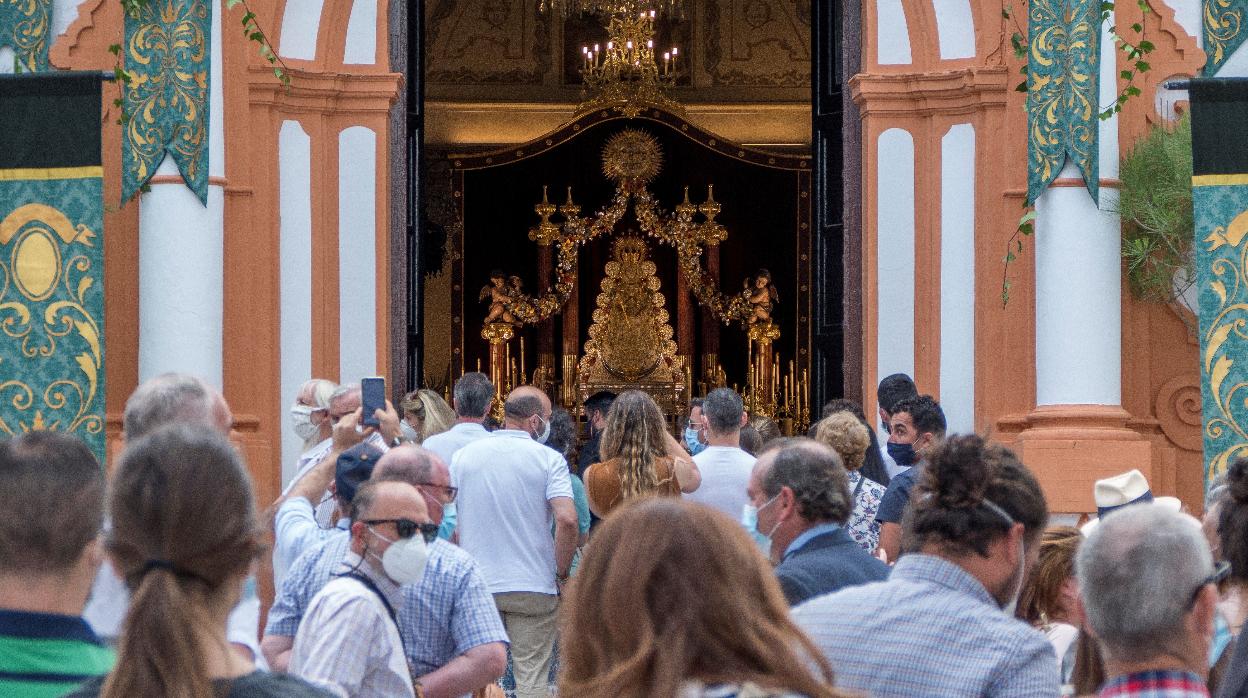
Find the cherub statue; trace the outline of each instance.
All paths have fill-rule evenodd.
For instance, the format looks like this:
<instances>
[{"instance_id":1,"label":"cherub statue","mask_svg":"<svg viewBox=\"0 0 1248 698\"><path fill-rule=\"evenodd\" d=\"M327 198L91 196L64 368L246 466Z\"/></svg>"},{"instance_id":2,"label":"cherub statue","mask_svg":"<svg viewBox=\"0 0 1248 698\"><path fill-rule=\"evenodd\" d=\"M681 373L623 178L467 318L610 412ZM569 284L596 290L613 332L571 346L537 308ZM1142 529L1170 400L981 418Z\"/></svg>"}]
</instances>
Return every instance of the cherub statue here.
<instances>
[{"instance_id":1,"label":"cherub statue","mask_svg":"<svg viewBox=\"0 0 1248 698\"><path fill-rule=\"evenodd\" d=\"M745 288L741 294L752 304L752 310L748 320L748 324L768 323L772 321L771 312L774 304L779 301L779 294L767 269L761 267L755 277L745 279L744 284Z\"/></svg>"},{"instance_id":2,"label":"cherub statue","mask_svg":"<svg viewBox=\"0 0 1248 698\"><path fill-rule=\"evenodd\" d=\"M483 302L489 299L490 305L484 323L488 324L500 321L514 325L514 317L506 307L506 303L510 301L512 289L507 286L507 276L500 270L495 270L490 273L490 284L483 287L479 294L479 301Z\"/></svg>"}]
</instances>

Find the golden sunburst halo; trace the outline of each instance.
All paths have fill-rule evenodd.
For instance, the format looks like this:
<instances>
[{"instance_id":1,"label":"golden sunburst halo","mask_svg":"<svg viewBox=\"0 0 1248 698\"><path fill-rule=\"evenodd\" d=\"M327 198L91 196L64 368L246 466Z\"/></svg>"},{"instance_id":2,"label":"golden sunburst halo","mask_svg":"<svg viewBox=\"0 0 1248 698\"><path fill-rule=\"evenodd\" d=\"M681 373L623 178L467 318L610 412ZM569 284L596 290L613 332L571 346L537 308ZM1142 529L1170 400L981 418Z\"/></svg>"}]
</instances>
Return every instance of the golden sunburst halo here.
<instances>
[{"instance_id":1,"label":"golden sunburst halo","mask_svg":"<svg viewBox=\"0 0 1248 698\"><path fill-rule=\"evenodd\" d=\"M652 134L639 129L626 128L608 139L603 148L603 171L605 176L614 181L634 180L645 183L653 179L661 170L664 155L658 141Z\"/></svg>"}]
</instances>

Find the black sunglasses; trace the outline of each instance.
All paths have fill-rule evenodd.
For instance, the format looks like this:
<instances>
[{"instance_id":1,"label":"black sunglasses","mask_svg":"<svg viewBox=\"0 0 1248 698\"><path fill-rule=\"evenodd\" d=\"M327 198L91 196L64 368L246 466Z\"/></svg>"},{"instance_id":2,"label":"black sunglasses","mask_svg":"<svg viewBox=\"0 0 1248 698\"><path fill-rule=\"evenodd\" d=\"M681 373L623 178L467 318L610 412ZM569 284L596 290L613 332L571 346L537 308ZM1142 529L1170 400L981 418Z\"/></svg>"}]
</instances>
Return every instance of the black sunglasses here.
<instances>
[{"instance_id":1,"label":"black sunglasses","mask_svg":"<svg viewBox=\"0 0 1248 698\"><path fill-rule=\"evenodd\" d=\"M1213 572L1203 580L1199 584L1193 591L1188 604L1189 608L1195 604L1200 593L1205 586L1211 584L1218 585L1228 577L1231 571L1231 566L1229 562L1225 561L1220 561L1215 564Z\"/></svg>"},{"instance_id":2,"label":"black sunglasses","mask_svg":"<svg viewBox=\"0 0 1248 698\"><path fill-rule=\"evenodd\" d=\"M419 530L427 544L432 544L437 537L439 526L433 523L420 523L407 519L372 519L361 521L369 526L387 523L395 524L397 535L402 539L410 539Z\"/></svg>"}]
</instances>

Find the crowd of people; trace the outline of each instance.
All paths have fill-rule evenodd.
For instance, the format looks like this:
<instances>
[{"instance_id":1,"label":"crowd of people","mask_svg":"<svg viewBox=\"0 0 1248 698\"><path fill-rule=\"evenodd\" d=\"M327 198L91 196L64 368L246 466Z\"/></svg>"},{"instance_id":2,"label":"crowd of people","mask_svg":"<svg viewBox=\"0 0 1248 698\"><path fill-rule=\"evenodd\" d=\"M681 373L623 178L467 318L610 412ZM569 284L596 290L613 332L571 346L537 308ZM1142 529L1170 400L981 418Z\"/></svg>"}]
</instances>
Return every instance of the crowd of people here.
<instances>
[{"instance_id":1,"label":"crowd of people","mask_svg":"<svg viewBox=\"0 0 1248 698\"><path fill-rule=\"evenodd\" d=\"M1137 470L1096 483L1097 516L1079 527L1051 524L1044 491L1011 450L974 434L949 434L940 404L901 373L883 379L877 391L880 432L856 402L834 399L805 436L781 436L773 421L746 412L739 394L723 387L693 401L674 426L645 392L595 393L579 409L585 426L534 386L517 387L497 406L495 386L480 372L455 381L449 403L434 391L418 390L364 418L359 387L311 379L294 398L291 426L306 446L280 498L261 513L241 452L230 443L231 411L220 393L190 375L166 374L143 383L125 404L122 451L107 472L78 439L54 432L30 432L0 443L0 487L7 505L0 521L0 696L544 696L814 697L847 696L1248 696L1248 596L1248 458L1237 460L1210 488L1202 523L1174 499L1154 496ZM262 620L257 581L271 573L275 597Z\"/></svg>"}]
</instances>

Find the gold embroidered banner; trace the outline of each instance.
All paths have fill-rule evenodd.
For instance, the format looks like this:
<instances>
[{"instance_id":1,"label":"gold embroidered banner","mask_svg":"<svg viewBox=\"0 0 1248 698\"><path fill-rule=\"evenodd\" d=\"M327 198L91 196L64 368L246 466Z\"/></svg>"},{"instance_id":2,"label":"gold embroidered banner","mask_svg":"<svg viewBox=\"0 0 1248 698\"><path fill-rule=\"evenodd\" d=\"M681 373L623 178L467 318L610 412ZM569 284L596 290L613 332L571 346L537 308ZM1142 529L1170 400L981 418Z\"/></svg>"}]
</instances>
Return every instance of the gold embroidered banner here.
<instances>
[{"instance_id":1,"label":"gold embroidered banner","mask_svg":"<svg viewBox=\"0 0 1248 698\"><path fill-rule=\"evenodd\" d=\"M1032 204L1060 172L1068 157L1080 169L1094 202L1099 199L1099 115L1098 95L1099 85L1101 9L1099 0L1032 0L1029 4L1029 47L1027 103L1028 121L1028 184L1027 203Z\"/></svg>"},{"instance_id":2,"label":"gold embroidered banner","mask_svg":"<svg viewBox=\"0 0 1248 698\"><path fill-rule=\"evenodd\" d=\"M85 440L103 464L105 453L104 409L103 260L102 238L103 217L100 145L101 75L50 73L0 80L0 439L33 430L71 431Z\"/></svg>"},{"instance_id":3,"label":"gold embroidered banner","mask_svg":"<svg viewBox=\"0 0 1248 698\"><path fill-rule=\"evenodd\" d=\"M206 204L208 186L209 70L212 5L206 0L150 0L139 12L137 17L125 16L125 68L134 77L123 92L123 106L130 117L123 130L123 201L128 200L148 182L168 153L177 165L188 187Z\"/></svg>"},{"instance_id":4,"label":"gold embroidered banner","mask_svg":"<svg viewBox=\"0 0 1248 698\"><path fill-rule=\"evenodd\" d=\"M1248 37L1242 26L1248 6L1248 0L1204 0L1202 26L1204 38L1204 49L1207 55L1207 60L1204 72L1204 76L1213 76Z\"/></svg>"},{"instance_id":5,"label":"gold embroidered banner","mask_svg":"<svg viewBox=\"0 0 1248 698\"><path fill-rule=\"evenodd\" d=\"M14 50L18 70L25 72L41 72L49 69L48 54L51 41L51 23L53 7L53 0L0 0L0 47L9 46Z\"/></svg>"}]
</instances>

